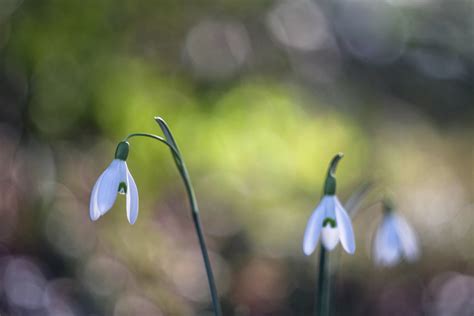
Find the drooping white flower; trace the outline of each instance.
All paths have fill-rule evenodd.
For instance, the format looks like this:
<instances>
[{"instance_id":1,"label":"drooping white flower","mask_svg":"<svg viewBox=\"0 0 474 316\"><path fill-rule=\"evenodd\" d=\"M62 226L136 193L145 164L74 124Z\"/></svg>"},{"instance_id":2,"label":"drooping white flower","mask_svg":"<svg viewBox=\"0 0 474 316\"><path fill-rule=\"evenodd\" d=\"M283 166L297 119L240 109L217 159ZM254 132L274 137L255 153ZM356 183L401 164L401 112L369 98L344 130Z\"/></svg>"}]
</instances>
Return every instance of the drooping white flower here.
<instances>
[{"instance_id":1,"label":"drooping white flower","mask_svg":"<svg viewBox=\"0 0 474 316\"><path fill-rule=\"evenodd\" d=\"M303 250L306 255L310 255L316 248L320 235L322 235L322 245L328 250L334 249L340 241L343 247L348 253L353 254L356 248L354 234L350 217L340 202L336 195L336 185L335 170L339 161L343 158L343 154L339 153L331 160L324 186L324 195L319 204L316 208L308 221L304 236L303 245Z\"/></svg>"},{"instance_id":2,"label":"drooping white flower","mask_svg":"<svg viewBox=\"0 0 474 316\"><path fill-rule=\"evenodd\" d=\"M126 161L128 154L128 143L122 141L117 147L115 158L107 168L100 176L96 182L92 190L90 202L90 218L94 221L103 215L112 208L117 197L118 193L126 195L126 208L128 221L133 225L137 219L139 202L137 186L132 176L129 171Z\"/></svg>"},{"instance_id":3,"label":"drooping white flower","mask_svg":"<svg viewBox=\"0 0 474 316\"><path fill-rule=\"evenodd\" d=\"M303 248L305 255L310 255L316 248L320 235L322 235L322 245L328 250L334 249L340 241L346 252L353 254L356 248L354 235L351 220L349 216L337 197L334 195L325 195L309 219L304 236Z\"/></svg>"},{"instance_id":4,"label":"drooping white flower","mask_svg":"<svg viewBox=\"0 0 474 316\"><path fill-rule=\"evenodd\" d=\"M419 255L419 250L417 237L413 229L403 217L390 210L391 211L385 211L382 221L377 229L373 243L373 258L376 264L383 266L392 266L397 264L403 257L408 261L413 261L417 259Z\"/></svg>"}]
</instances>

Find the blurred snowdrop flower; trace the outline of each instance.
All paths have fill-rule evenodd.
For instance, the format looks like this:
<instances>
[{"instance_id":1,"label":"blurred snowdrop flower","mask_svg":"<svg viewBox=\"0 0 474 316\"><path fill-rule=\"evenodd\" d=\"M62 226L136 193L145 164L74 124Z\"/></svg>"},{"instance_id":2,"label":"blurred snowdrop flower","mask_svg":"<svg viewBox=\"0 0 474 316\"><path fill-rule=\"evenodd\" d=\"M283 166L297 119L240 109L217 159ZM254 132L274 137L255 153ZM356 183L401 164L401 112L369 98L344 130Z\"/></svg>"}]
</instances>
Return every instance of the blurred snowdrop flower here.
<instances>
[{"instance_id":1,"label":"blurred snowdrop flower","mask_svg":"<svg viewBox=\"0 0 474 316\"><path fill-rule=\"evenodd\" d=\"M309 219L304 236L303 247L304 252L307 256L313 253L317 245L319 239L319 235L322 235L322 245L328 250L334 249L340 241L345 251L351 254L355 253L355 240L351 220L348 214L335 194L336 192L336 180L334 174L338 161L344 156L340 153L334 157L330 164L324 188L324 195L319 204Z\"/></svg>"},{"instance_id":2,"label":"blurred snowdrop flower","mask_svg":"<svg viewBox=\"0 0 474 316\"><path fill-rule=\"evenodd\" d=\"M129 150L129 142L120 142L117 147L115 154L115 158L107 168L100 176L96 182L92 190L90 202L90 216L93 221L97 220L101 216L105 214L114 204L118 193L126 195L126 208L128 221L134 225L138 215L138 206L139 202L137 186L133 178L128 169L126 161Z\"/></svg>"},{"instance_id":3,"label":"blurred snowdrop flower","mask_svg":"<svg viewBox=\"0 0 474 316\"><path fill-rule=\"evenodd\" d=\"M384 215L382 221L377 229L373 243L373 257L376 264L382 266L395 266L403 257L408 261L413 261L417 259L419 255L419 250L417 237L413 229L403 217L393 211L392 203L388 201L384 201Z\"/></svg>"}]
</instances>

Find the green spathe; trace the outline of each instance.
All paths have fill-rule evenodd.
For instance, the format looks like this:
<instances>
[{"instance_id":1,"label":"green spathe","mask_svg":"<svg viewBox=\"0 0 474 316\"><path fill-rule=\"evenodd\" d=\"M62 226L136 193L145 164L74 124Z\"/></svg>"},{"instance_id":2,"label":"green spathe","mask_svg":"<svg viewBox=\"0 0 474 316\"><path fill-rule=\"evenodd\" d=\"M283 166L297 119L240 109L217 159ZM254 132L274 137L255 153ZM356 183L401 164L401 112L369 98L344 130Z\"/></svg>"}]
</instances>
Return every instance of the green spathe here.
<instances>
[{"instance_id":1,"label":"green spathe","mask_svg":"<svg viewBox=\"0 0 474 316\"><path fill-rule=\"evenodd\" d=\"M329 166L327 175L324 186L324 195L335 195L336 193L336 182L335 173L338 162L344 157L343 153L338 153L331 161Z\"/></svg>"},{"instance_id":2,"label":"green spathe","mask_svg":"<svg viewBox=\"0 0 474 316\"><path fill-rule=\"evenodd\" d=\"M125 161L126 161L129 153L129 148L130 146L128 142L126 141L121 141L117 146L115 153L115 158L118 159Z\"/></svg>"}]
</instances>

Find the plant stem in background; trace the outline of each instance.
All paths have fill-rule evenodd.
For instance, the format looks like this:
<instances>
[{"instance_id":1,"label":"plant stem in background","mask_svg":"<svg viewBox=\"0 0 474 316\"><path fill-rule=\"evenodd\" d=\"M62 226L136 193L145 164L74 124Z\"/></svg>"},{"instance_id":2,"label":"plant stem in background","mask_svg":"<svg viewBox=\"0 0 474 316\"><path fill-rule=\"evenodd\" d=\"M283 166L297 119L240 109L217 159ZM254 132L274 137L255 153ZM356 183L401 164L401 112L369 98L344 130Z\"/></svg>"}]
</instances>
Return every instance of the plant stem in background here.
<instances>
[{"instance_id":1,"label":"plant stem in background","mask_svg":"<svg viewBox=\"0 0 474 316\"><path fill-rule=\"evenodd\" d=\"M156 135L144 133L137 133L128 135L126 140L132 137L140 136L152 138L166 144L170 149L176 165L184 183L187 195L190 203L191 213L203 259L209 285L213 308L216 316L222 316L221 307L218 298L217 290L209 257L199 216L199 210L193 187L191 183L190 177L179 149L167 125L163 119L159 117L155 117L156 122L158 123L164 134L165 138Z\"/></svg>"},{"instance_id":2,"label":"plant stem in background","mask_svg":"<svg viewBox=\"0 0 474 316\"><path fill-rule=\"evenodd\" d=\"M329 316L330 314L331 283L330 263L329 259L330 253L321 244L320 249L319 265L318 282L318 286L316 300L315 316Z\"/></svg>"}]
</instances>

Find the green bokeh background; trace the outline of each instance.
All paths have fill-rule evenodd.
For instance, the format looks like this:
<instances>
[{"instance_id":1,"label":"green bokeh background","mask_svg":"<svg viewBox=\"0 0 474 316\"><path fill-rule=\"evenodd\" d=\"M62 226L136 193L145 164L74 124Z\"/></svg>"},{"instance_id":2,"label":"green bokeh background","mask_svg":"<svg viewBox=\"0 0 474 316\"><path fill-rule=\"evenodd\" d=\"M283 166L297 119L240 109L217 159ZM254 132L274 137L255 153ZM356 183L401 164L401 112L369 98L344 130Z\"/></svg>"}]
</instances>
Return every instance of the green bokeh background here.
<instances>
[{"instance_id":1,"label":"green bokeh background","mask_svg":"<svg viewBox=\"0 0 474 316\"><path fill-rule=\"evenodd\" d=\"M314 307L318 255L304 257L301 244L306 221L319 200L328 162L337 151L346 153L338 168L338 194L343 203L369 181L372 185L353 221L358 246L355 256L346 255L339 246L332 255L340 257L333 299L333 315L471 315L474 310L473 212L474 174L473 122L474 10L473 0L377 1L220 1L0 0L0 315L212 315L204 271L182 184L167 148L148 139L132 139L128 164L140 191L140 213L135 226L126 221L124 197L119 197L112 211L93 224L88 217L89 194L96 179L111 161L117 143L131 132L161 133L153 117L165 117L179 144L194 183L225 315L311 315ZM400 211L417 231L422 255L418 261L384 269L373 265L370 242L381 214L379 201L385 194L393 197Z\"/></svg>"}]
</instances>

